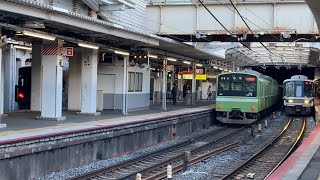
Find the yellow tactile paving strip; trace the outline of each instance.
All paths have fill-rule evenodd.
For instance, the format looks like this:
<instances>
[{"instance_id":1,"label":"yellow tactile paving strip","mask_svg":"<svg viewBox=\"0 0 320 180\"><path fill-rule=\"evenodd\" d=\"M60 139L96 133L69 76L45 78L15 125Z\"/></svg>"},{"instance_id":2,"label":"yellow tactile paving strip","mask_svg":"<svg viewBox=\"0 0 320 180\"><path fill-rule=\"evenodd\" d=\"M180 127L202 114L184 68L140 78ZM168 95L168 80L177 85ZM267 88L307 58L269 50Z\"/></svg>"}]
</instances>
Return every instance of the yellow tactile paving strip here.
<instances>
[{"instance_id":1,"label":"yellow tactile paving strip","mask_svg":"<svg viewBox=\"0 0 320 180\"><path fill-rule=\"evenodd\" d=\"M12 131L1 132L0 135L1 136L15 135L18 134L28 133L40 131L48 130L65 128L78 126L89 125L93 125L101 123L105 123L115 121L125 120L132 119L145 119L156 116L161 116L172 115L183 112L195 110L195 111L202 110L209 110L210 108L214 108L213 104L208 106L204 106L192 109L186 108L179 110L164 112L148 114L141 115L127 116L114 118L99 120L87 122L77 123L67 123L69 124L51 126L40 128L35 128L22 130Z\"/></svg>"}]
</instances>

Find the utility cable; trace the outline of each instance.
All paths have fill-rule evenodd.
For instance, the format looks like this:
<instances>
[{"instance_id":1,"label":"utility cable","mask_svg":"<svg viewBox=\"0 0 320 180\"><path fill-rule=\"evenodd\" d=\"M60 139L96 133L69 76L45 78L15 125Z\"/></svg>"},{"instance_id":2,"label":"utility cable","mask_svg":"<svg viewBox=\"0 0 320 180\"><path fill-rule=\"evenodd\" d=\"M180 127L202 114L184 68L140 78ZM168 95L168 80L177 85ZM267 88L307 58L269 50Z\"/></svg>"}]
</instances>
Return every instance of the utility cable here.
<instances>
[{"instance_id":1,"label":"utility cable","mask_svg":"<svg viewBox=\"0 0 320 180\"><path fill-rule=\"evenodd\" d=\"M230 31L219 21L209 9L205 6L201 0L198 0L200 3L209 13L223 28L228 34L232 35L231 31ZM243 46L256 53L258 54L260 53L256 52L249 47L245 44L243 42L239 41L239 38L236 34L236 36L238 40Z\"/></svg>"},{"instance_id":2,"label":"utility cable","mask_svg":"<svg viewBox=\"0 0 320 180\"><path fill-rule=\"evenodd\" d=\"M244 19L241 14L235 6L233 2L231 1L233 0L230 0L230 2L238 14L249 30L252 34L254 36L255 36L254 33L247 23ZM273 55L277 56L273 53L273 52L268 49L260 40L259 42L267 51ZM275 66L275 65L272 59L270 58L271 61L274 66ZM284 63L284 62L282 58L281 58L283 65Z\"/></svg>"}]
</instances>

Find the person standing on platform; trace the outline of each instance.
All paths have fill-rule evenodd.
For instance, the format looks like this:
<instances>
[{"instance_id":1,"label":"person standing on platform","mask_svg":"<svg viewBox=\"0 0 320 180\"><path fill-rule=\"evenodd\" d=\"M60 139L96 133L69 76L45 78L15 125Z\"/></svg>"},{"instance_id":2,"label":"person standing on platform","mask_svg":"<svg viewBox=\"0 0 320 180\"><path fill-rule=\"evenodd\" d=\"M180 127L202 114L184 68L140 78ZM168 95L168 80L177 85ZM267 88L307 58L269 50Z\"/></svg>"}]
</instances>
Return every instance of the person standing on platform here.
<instances>
[{"instance_id":1,"label":"person standing on platform","mask_svg":"<svg viewBox=\"0 0 320 180\"><path fill-rule=\"evenodd\" d=\"M184 84L183 89L183 100L185 100L186 94L186 90L187 86L188 85Z\"/></svg>"},{"instance_id":2,"label":"person standing on platform","mask_svg":"<svg viewBox=\"0 0 320 180\"><path fill-rule=\"evenodd\" d=\"M209 86L207 90L207 100L212 100L212 95L211 86Z\"/></svg>"},{"instance_id":3,"label":"person standing on platform","mask_svg":"<svg viewBox=\"0 0 320 180\"><path fill-rule=\"evenodd\" d=\"M174 84L172 89L171 92L172 97L173 105L176 105L177 99L177 89L175 84Z\"/></svg>"}]
</instances>

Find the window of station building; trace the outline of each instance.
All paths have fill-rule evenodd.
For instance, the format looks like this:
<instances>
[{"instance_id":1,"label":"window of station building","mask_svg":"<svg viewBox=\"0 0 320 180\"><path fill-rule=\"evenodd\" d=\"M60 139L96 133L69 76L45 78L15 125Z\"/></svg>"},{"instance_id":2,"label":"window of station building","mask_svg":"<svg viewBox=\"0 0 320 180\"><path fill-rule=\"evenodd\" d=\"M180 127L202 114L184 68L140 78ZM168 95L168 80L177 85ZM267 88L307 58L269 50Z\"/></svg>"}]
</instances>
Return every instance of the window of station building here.
<instances>
[{"instance_id":1,"label":"window of station building","mask_svg":"<svg viewBox=\"0 0 320 180\"><path fill-rule=\"evenodd\" d=\"M140 92L142 91L142 87L143 75L142 73L134 72L129 72L128 75L128 91L131 92Z\"/></svg>"}]
</instances>

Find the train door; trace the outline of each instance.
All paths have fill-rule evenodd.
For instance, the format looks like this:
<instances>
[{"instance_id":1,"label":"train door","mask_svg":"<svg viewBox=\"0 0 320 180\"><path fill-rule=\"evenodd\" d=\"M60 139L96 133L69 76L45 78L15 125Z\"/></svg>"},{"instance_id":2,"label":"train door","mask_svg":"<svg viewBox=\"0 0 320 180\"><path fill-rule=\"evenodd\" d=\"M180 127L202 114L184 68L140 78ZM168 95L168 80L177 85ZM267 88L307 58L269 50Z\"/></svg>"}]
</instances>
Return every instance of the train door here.
<instances>
[{"instance_id":1,"label":"train door","mask_svg":"<svg viewBox=\"0 0 320 180\"><path fill-rule=\"evenodd\" d=\"M296 85L296 96L294 96L299 98L302 97L302 91L303 93L302 88L302 83L301 82L297 82Z\"/></svg>"},{"instance_id":2,"label":"train door","mask_svg":"<svg viewBox=\"0 0 320 180\"><path fill-rule=\"evenodd\" d=\"M102 90L103 92L103 109L115 109L115 98L116 94L115 93L115 89L116 75L112 74L98 74L98 77L97 90Z\"/></svg>"}]
</instances>

